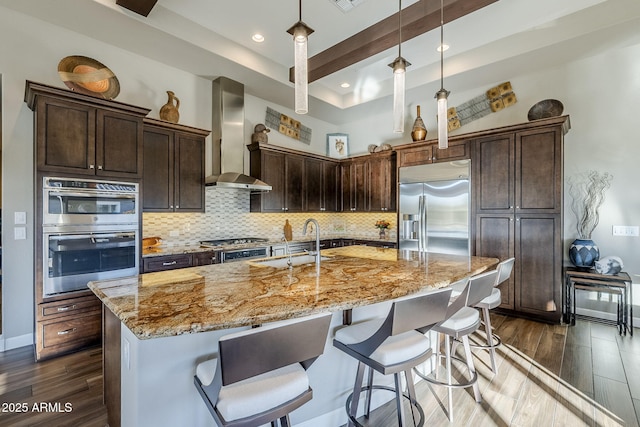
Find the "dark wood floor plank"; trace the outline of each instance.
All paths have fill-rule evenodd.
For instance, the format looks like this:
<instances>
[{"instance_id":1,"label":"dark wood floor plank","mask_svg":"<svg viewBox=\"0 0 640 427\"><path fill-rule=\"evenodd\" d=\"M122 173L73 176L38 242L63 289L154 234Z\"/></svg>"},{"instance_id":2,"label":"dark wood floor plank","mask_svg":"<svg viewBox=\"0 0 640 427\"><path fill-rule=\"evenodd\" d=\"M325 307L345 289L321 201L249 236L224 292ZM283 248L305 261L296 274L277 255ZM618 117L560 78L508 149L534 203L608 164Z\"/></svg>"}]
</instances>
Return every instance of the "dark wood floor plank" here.
<instances>
[{"instance_id":1,"label":"dark wood floor plank","mask_svg":"<svg viewBox=\"0 0 640 427\"><path fill-rule=\"evenodd\" d=\"M593 376L591 347L575 345L565 345L562 367L560 377L590 397L594 395Z\"/></svg>"},{"instance_id":2,"label":"dark wood floor plank","mask_svg":"<svg viewBox=\"0 0 640 427\"><path fill-rule=\"evenodd\" d=\"M566 335L563 333L566 328L560 329L549 325L545 325L541 337L539 344L534 355L534 359L543 366L558 376L561 369L563 357L563 351Z\"/></svg>"},{"instance_id":3,"label":"dark wood floor plank","mask_svg":"<svg viewBox=\"0 0 640 427\"><path fill-rule=\"evenodd\" d=\"M638 419L633 404L627 384L623 383L604 377L598 375L594 375L594 382L595 400L606 408L610 410L616 415L623 419L628 427L638 427Z\"/></svg>"},{"instance_id":4,"label":"dark wood floor plank","mask_svg":"<svg viewBox=\"0 0 640 427\"><path fill-rule=\"evenodd\" d=\"M594 375L608 378L620 382L626 382L626 377L620 354L617 349L616 341L609 341L594 337L592 340L592 355L593 371Z\"/></svg>"},{"instance_id":5,"label":"dark wood floor plank","mask_svg":"<svg viewBox=\"0 0 640 427\"><path fill-rule=\"evenodd\" d=\"M625 374L632 398L636 399L640 399L640 365L639 361L640 355L634 353L630 353L622 351L621 350L620 354L623 364Z\"/></svg>"}]
</instances>

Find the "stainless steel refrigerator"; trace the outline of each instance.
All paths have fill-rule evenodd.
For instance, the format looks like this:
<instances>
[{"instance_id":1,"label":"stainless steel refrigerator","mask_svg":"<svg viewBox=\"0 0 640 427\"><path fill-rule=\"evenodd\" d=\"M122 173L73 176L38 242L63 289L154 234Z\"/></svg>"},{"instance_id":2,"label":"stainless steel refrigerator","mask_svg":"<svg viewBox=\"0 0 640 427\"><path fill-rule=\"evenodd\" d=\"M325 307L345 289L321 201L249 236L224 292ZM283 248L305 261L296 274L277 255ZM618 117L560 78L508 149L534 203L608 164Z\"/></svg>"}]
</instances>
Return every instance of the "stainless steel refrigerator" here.
<instances>
[{"instance_id":1,"label":"stainless steel refrigerator","mask_svg":"<svg viewBox=\"0 0 640 427\"><path fill-rule=\"evenodd\" d=\"M470 255L469 231L470 227L470 160L455 161L399 168L399 249L404 250L462 255Z\"/></svg>"}]
</instances>

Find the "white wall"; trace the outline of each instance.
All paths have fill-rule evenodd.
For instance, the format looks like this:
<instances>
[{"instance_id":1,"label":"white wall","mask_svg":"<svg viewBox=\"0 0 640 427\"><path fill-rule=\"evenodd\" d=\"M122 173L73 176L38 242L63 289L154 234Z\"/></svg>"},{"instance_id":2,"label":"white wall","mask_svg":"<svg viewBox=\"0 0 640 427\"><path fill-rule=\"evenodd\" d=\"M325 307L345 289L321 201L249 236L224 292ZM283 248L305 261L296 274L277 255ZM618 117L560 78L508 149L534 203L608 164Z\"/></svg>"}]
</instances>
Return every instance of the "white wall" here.
<instances>
[{"instance_id":1,"label":"white wall","mask_svg":"<svg viewBox=\"0 0 640 427\"><path fill-rule=\"evenodd\" d=\"M29 344L32 340L33 318L33 114L23 101L26 79L64 88L57 74L57 64L64 56L77 54L92 57L109 66L119 78L121 89L118 101L152 108L151 117L158 117L158 110L167 101L165 90L173 90L181 101L181 123L209 129L211 121L211 89L209 81L123 50L0 7L0 38L6 42L0 43L0 72L2 79L3 156L2 160L3 188L3 333L8 348ZM593 236L604 255L617 254L624 260L626 270L632 274L640 273L639 237L611 237L611 225L640 225L640 192L634 190L637 180L636 165L640 150L635 124L640 88L640 46L636 45L568 64L562 67L532 74L525 73L509 77L519 101L515 106L471 123L456 132L461 133L526 121L528 108L539 100L550 97L560 99L565 105L565 112L571 115L572 130L566 135L565 170L567 175L586 169L607 170L615 176L601 213L601 221ZM338 131L350 133L350 150L352 154L365 153L368 144L411 142L409 132L399 138L391 132L391 104L384 101L375 102L368 106L369 116L348 126L337 127L309 116L296 117L292 111L251 96L246 97L246 131L248 139L255 124L263 122L266 105L294 117L313 130L313 142L308 146L272 131L269 135L270 143L325 154L325 134ZM415 116L415 105L420 103L430 138L434 135L435 102L433 96L436 86L407 94L408 112L406 123L409 131ZM477 89L456 93L455 87L446 87L451 90L450 105L458 105L503 81L477 81ZM13 216L16 211L28 212L27 240L13 241ZM566 213L565 242L567 246L574 239L573 219Z\"/></svg>"},{"instance_id":2,"label":"white wall","mask_svg":"<svg viewBox=\"0 0 640 427\"><path fill-rule=\"evenodd\" d=\"M565 177L591 169L611 173L614 177L600 212L600 223L591 237L600 246L601 256L618 255L623 259L625 270L631 274L640 274L640 238L612 236L612 225L640 225L640 192L636 188L638 180L638 160L640 156L640 139L637 128L640 87L640 45L633 45L543 71L509 77L518 101L514 106L472 122L452 133L453 135L525 122L529 108L541 99L556 98L564 104L564 114L570 115L571 129L565 137ZM369 144L379 144L387 142L393 145L411 143L410 130L416 116L415 105L421 104L421 114L428 131L428 139L436 138L437 132L435 128L436 103L431 94L437 90L436 86L428 89L421 88L417 93L407 93L406 130L400 139L391 132L391 103L385 112L372 111L370 116L341 129L350 135L351 152L365 153ZM445 79L445 85L450 91L449 106L459 105L506 80L479 82L477 89L458 93ZM575 219L568 207L571 199L566 195L564 220L565 261L569 262L566 254L570 243L576 238ZM636 276L634 282L640 282Z\"/></svg>"}]
</instances>

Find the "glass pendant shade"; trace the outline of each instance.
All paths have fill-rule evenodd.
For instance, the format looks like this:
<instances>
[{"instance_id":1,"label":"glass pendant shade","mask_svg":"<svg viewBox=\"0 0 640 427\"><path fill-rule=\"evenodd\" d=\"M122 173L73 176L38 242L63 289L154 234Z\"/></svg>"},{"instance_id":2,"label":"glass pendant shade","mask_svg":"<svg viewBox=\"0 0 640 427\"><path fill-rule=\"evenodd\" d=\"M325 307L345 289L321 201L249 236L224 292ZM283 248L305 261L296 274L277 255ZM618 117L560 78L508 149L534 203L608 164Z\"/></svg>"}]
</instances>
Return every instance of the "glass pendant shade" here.
<instances>
[{"instance_id":1,"label":"glass pendant shade","mask_svg":"<svg viewBox=\"0 0 640 427\"><path fill-rule=\"evenodd\" d=\"M443 149L448 148L448 119L447 112L448 108L447 103L447 99L449 92L443 89L442 89L436 93L437 103L437 116L438 138L438 148Z\"/></svg>"},{"instance_id":2,"label":"glass pendant shade","mask_svg":"<svg viewBox=\"0 0 640 427\"><path fill-rule=\"evenodd\" d=\"M405 93L405 86L406 66L410 64L400 56L390 65L393 69L394 75L394 87L393 110L393 131L397 133L403 133L404 129L404 115Z\"/></svg>"},{"instance_id":3,"label":"glass pendant shade","mask_svg":"<svg viewBox=\"0 0 640 427\"><path fill-rule=\"evenodd\" d=\"M294 68L295 90L295 112L298 114L306 114L308 111L308 79L307 56L307 32L304 25L296 25L293 36L294 40Z\"/></svg>"}]
</instances>

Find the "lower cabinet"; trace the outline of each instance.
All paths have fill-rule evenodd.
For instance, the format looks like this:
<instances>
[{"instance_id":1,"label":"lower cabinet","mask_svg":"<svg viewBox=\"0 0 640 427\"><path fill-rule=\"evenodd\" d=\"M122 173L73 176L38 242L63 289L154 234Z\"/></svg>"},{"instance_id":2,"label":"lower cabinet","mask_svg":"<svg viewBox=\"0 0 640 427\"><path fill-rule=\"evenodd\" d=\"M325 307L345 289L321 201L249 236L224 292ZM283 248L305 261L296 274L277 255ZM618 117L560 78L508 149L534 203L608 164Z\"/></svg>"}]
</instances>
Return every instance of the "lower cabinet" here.
<instances>
[{"instance_id":1,"label":"lower cabinet","mask_svg":"<svg viewBox=\"0 0 640 427\"><path fill-rule=\"evenodd\" d=\"M511 278L500 285L502 300L500 308L513 313L559 324L562 313L562 264L563 254L561 220L560 215L552 215L520 214L516 216L483 214L476 217L476 255L496 257L502 260L512 257L517 258Z\"/></svg>"},{"instance_id":2,"label":"lower cabinet","mask_svg":"<svg viewBox=\"0 0 640 427\"><path fill-rule=\"evenodd\" d=\"M75 351L91 345L98 345L101 341L101 302L92 294L83 296L42 303L37 306L38 312L36 316L36 360L41 360Z\"/></svg>"},{"instance_id":3,"label":"lower cabinet","mask_svg":"<svg viewBox=\"0 0 640 427\"><path fill-rule=\"evenodd\" d=\"M143 258L143 273L162 271L184 268L192 266L192 258L191 254L178 254L176 255L169 255Z\"/></svg>"}]
</instances>

